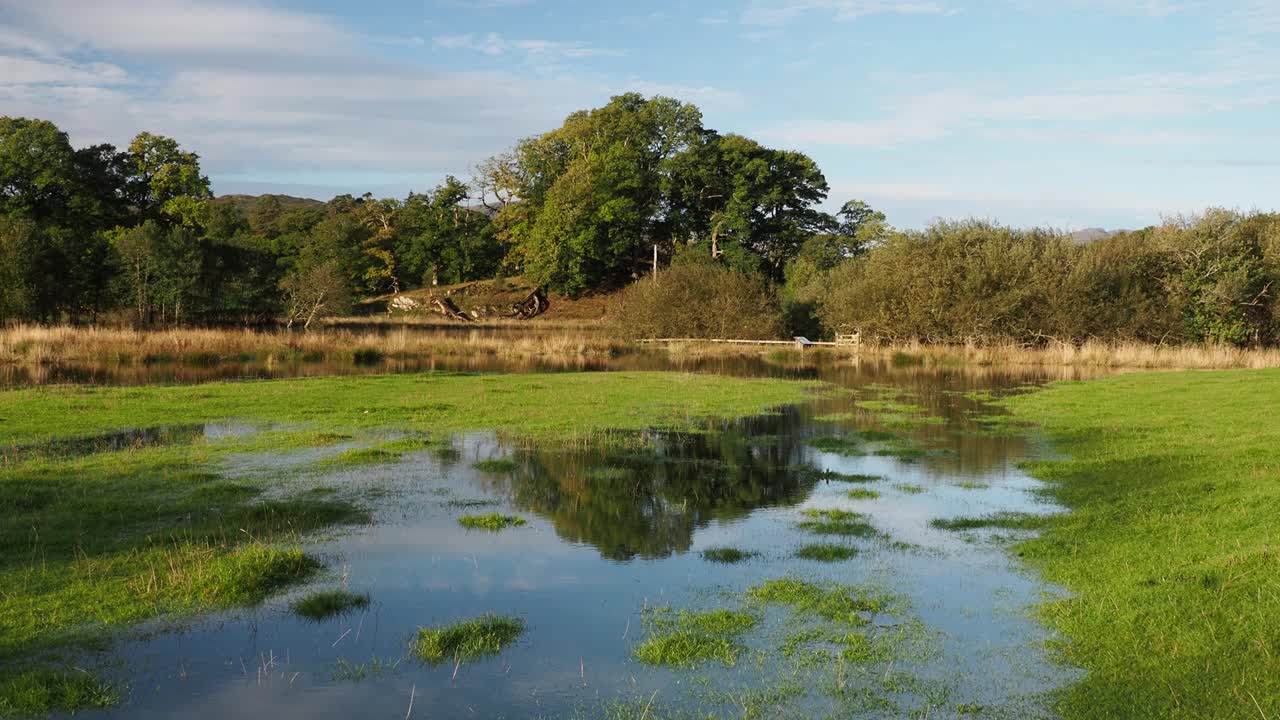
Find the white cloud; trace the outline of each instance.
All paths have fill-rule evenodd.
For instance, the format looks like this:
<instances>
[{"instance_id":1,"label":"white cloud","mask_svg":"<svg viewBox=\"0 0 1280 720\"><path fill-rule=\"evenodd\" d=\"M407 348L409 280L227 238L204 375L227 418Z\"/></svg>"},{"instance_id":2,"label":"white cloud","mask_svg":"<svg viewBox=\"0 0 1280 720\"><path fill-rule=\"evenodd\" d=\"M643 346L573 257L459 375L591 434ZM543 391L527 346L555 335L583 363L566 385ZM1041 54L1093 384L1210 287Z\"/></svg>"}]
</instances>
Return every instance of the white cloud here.
<instances>
[{"instance_id":1,"label":"white cloud","mask_svg":"<svg viewBox=\"0 0 1280 720\"><path fill-rule=\"evenodd\" d=\"M460 172L521 136L555 125L570 111L599 98L595 88L573 80L521 78L505 73L443 72L408 62L380 58L377 51L388 39L355 35L328 17L243 4L215 5L207 0L140 1L124 3L72 0L32 3L0 0L0 16L17 19L0 32L0 104L4 113L49 118L68 131L77 145L107 141L122 145L141 129L171 135L201 155L207 172L265 182L313 173L316 185L329 185L334 178L427 178ZM488 35L470 40L481 48L493 45ZM535 52L550 53L555 49L541 45Z\"/></svg>"},{"instance_id":2,"label":"white cloud","mask_svg":"<svg viewBox=\"0 0 1280 720\"><path fill-rule=\"evenodd\" d=\"M524 53L530 60L539 61L550 59L576 59L605 56L619 56L625 54L620 51L595 47L585 43L534 39L527 39L508 41L497 33L491 32L483 35L467 34L440 36L433 38L433 44L441 49L477 51L490 56L500 56L512 50Z\"/></svg>"},{"instance_id":3,"label":"white cloud","mask_svg":"<svg viewBox=\"0 0 1280 720\"><path fill-rule=\"evenodd\" d=\"M130 0L126 4L99 0L0 0L0 5L35 31L66 44L87 46L102 50L154 55L183 56L215 55L223 58L236 53L316 55L353 50L357 45L356 38L325 17L246 4L210 2L206 0Z\"/></svg>"},{"instance_id":4,"label":"white cloud","mask_svg":"<svg viewBox=\"0 0 1280 720\"><path fill-rule=\"evenodd\" d=\"M709 86L689 86L640 81L633 81L627 84L627 89L647 96L660 95L694 103L704 109L724 111L740 109L746 105L745 99L737 92Z\"/></svg>"},{"instance_id":5,"label":"white cloud","mask_svg":"<svg viewBox=\"0 0 1280 720\"><path fill-rule=\"evenodd\" d=\"M48 60L25 57L0 55L0 85L56 84L61 85L114 85L126 82L129 76L123 69L115 65L99 62L79 63L62 60Z\"/></svg>"},{"instance_id":6,"label":"white cloud","mask_svg":"<svg viewBox=\"0 0 1280 720\"><path fill-rule=\"evenodd\" d=\"M929 0L752 0L742 15L741 21L748 25L777 26L788 22L802 15L818 12L834 15L837 20L848 21L871 15L881 14L940 15L950 14L955 12L942 3Z\"/></svg>"},{"instance_id":7,"label":"white cloud","mask_svg":"<svg viewBox=\"0 0 1280 720\"><path fill-rule=\"evenodd\" d=\"M462 49L476 51L491 56L500 56L507 50L507 44L499 34L493 32L478 36L471 34L466 34L447 36L440 36L433 38L433 46L445 49Z\"/></svg>"}]
</instances>

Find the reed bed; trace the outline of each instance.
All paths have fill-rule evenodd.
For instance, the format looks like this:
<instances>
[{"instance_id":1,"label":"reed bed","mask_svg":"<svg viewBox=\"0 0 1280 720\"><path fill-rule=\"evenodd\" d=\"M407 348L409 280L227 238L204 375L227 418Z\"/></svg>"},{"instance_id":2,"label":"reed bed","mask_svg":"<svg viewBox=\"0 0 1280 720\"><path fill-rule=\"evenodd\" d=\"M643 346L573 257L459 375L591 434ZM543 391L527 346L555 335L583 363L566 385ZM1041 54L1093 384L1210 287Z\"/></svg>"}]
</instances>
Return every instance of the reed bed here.
<instances>
[{"instance_id":1,"label":"reed bed","mask_svg":"<svg viewBox=\"0 0 1280 720\"><path fill-rule=\"evenodd\" d=\"M116 328L20 325L0 330L0 363L27 364L90 363L121 365L149 364L170 362L200 364L230 362L352 359L356 361L406 357L490 356L513 359L560 358L606 358L628 349L625 342L588 330L534 331L526 334L488 329L432 329L424 327L399 327L382 332L330 329L309 332L261 331L246 329L178 329L146 331Z\"/></svg>"},{"instance_id":2,"label":"reed bed","mask_svg":"<svg viewBox=\"0 0 1280 720\"><path fill-rule=\"evenodd\" d=\"M374 363L382 359L490 357L513 360L598 360L644 350L664 352L674 359L720 357L766 357L779 361L807 358L874 360L901 367L1003 367L1026 366L1113 369L1256 369L1280 367L1280 348L1249 349L1220 345L1153 345L1135 342L1088 341L1082 344L1054 343L1040 347L1026 347L1011 343L948 345L914 342L814 348L802 352L786 347L683 341L641 346L611 334L607 328L590 324L546 325L512 324L477 326L400 325L374 330L337 325L307 332L280 330L224 329L135 330L118 328L20 325L0 329L0 364L21 365L87 364L129 366L171 363L209 366L224 362L309 362L342 361Z\"/></svg>"},{"instance_id":3,"label":"reed bed","mask_svg":"<svg viewBox=\"0 0 1280 720\"><path fill-rule=\"evenodd\" d=\"M665 348L671 355L691 357L752 356L786 357L818 354L830 357L853 357L858 359L883 361L896 366L953 367L957 366L986 367L1028 366L1124 369L1259 369L1280 367L1280 348L1252 349L1221 345L1157 345L1135 342L1088 341L1082 344L1054 343L1040 347L1027 347L1012 343L951 345L916 342L881 344L866 344L856 347L818 347L802 351L765 346L694 342L671 342L653 346Z\"/></svg>"}]
</instances>

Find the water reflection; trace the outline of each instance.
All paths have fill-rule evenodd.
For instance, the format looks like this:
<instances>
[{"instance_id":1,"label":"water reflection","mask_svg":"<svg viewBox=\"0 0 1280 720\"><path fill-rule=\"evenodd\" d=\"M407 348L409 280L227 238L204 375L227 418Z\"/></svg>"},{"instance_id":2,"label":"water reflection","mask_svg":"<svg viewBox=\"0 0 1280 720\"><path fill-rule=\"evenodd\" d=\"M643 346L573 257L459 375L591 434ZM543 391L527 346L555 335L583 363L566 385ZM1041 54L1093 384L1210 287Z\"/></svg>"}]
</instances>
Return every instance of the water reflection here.
<instances>
[{"instance_id":1,"label":"water reflection","mask_svg":"<svg viewBox=\"0 0 1280 720\"><path fill-rule=\"evenodd\" d=\"M816 473L800 463L804 453L803 438L780 432L795 421L790 417L772 416L702 434L650 433L612 439L608 446L574 450L537 448L517 451L518 469L492 484L491 489L509 496L516 507L546 516L562 539L595 546L604 557L617 561L661 558L690 549L695 531L714 520L727 521L742 518L759 508L800 503L815 484Z\"/></svg>"}]
</instances>

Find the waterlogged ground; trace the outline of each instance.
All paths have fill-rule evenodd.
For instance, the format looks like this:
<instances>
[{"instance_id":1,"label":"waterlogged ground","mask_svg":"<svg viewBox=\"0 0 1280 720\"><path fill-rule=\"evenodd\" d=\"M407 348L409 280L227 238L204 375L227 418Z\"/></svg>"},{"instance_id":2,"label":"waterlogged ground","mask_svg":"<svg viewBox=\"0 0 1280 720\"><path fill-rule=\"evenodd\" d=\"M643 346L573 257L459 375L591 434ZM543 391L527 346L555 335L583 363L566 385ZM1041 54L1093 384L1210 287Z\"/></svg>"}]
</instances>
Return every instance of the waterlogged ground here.
<instances>
[{"instance_id":1,"label":"waterlogged ground","mask_svg":"<svg viewBox=\"0 0 1280 720\"><path fill-rule=\"evenodd\" d=\"M147 718L299 717L1031 717L1042 716L1043 695L1077 676L1049 659L1047 633L1029 616L1032 605L1054 590L1018 568L999 540L1015 534L1020 513L1054 513L1015 463L1039 450L1015 428L990 418L989 398L1041 380L1037 377L799 363L786 372L831 381L845 389L834 396L694 434L631 432L592 443L537 445L478 432L415 445L393 456L359 452L399 438L353 431L323 447L257 451L220 460L216 471L249 482L268 480L283 493L354 499L371 510L373 523L312 538L305 547L328 568L320 579L251 609L228 612L176 627L159 623L80 660L120 688L121 703L88 716ZM431 663L409 652L417 630L476 618L490 612L524 623L518 639L493 656ZM314 591L336 589L368 596L368 605L318 622L297 616L290 605ZM461 516L490 512L524 520L501 531L464 528ZM174 430L180 442L189 434L244 437L262 427L212 425ZM743 552L740 563L717 562L703 553L727 547ZM969 520L1002 513L1005 529L969 528Z\"/></svg>"}]
</instances>

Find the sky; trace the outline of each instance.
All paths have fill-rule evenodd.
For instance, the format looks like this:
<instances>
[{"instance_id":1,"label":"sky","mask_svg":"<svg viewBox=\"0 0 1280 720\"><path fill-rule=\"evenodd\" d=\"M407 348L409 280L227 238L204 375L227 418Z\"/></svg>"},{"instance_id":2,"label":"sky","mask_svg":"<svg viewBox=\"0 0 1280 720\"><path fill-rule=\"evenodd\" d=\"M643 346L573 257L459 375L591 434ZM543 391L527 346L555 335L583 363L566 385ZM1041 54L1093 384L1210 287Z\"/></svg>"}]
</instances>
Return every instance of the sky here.
<instances>
[{"instance_id":1,"label":"sky","mask_svg":"<svg viewBox=\"0 0 1280 720\"><path fill-rule=\"evenodd\" d=\"M327 199L339 193L397 196L427 190L449 173L466 178L477 163L524 137L554 128L572 111L602 104L628 90L674 97L699 105L707 127L807 153L819 163L831 185L830 208L856 197L885 212L897 227L919 227L939 218L979 217L1019 226L1134 228L1215 206L1252 210L1280 210L1280 0L723 0L631 2L608 0L240 0L0 0L0 114L52 119L80 146L103 141L123 146L140 130L172 136L198 154L216 193L283 193Z\"/></svg>"}]
</instances>

